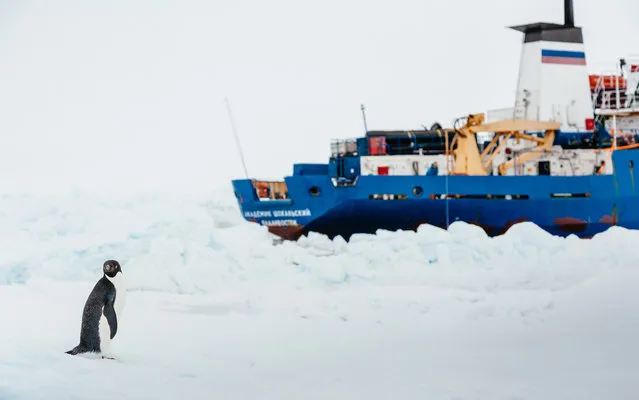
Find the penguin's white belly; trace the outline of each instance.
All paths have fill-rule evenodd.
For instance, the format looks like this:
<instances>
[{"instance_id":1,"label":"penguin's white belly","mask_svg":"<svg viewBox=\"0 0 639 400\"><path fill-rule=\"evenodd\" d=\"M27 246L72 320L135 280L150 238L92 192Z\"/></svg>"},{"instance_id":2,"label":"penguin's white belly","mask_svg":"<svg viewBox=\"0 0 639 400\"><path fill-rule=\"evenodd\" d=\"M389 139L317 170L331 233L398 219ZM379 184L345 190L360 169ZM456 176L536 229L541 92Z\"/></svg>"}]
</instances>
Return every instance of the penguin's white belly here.
<instances>
[{"instance_id":1,"label":"penguin's white belly","mask_svg":"<svg viewBox=\"0 0 639 400\"><path fill-rule=\"evenodd\" d=\"M100 348L102 355L108 355L110 351L111 339L110 331L110 327L106 318L102 313L101 315L99 325Z\"/></svg>"},{"instance_id":2,"label":"penguin's white belly","mask_svg":"<svg viewBox=\"0 0 639 400\"><path fill-rule=\"evenodd\" d=\"M116 298L114 304L114 308L119 321L123 312L124 307L126 303L126 288L122 287L125 285L121 285L123 286L121 287L116 286Z\"/></svg>"},{"instance_id":3,"label":"penguin's white belly","mask_svg":"<svg viewBox=\"0 0 639 400\"><path fill-rule=\"evenodd\" d=\"M115 277L109 279L113 284L116 290L116 296L114 304L114 308L118 319L118 324L124 308L126 301L126 285L123 278L122 274L118 273Z\"/></svg>"},{"instance_id":4,"label":"penguin's white belly","mask_svg":"<svg viewBox=\"0 0 639 400\"><path fill-rule=\"evenodd\" d=\"M126 285L123 278L122 273L118 273L114 278L106 276L114 285L116 292L114 304L114 310L116 315L117 327L116 338L120 331L122 326L121 320L124 307L126 303ZM106 318L102 313L100 320L99 331L100 329L101 346L102 354L106 356L110 355L111 342L110 335L110 328Z\"/></svg>"}]
</instances>

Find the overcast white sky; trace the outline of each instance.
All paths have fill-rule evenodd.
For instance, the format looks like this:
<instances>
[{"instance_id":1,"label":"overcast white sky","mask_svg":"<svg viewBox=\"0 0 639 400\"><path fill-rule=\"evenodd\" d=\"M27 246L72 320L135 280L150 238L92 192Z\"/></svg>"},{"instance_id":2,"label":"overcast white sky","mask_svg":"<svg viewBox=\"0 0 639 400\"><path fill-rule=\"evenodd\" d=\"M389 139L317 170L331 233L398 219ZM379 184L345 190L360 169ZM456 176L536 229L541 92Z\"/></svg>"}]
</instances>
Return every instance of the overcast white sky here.
<instances>
[{"instance_id":1,"label":"overcast white sky","mask_svg":"<svg viewBox=\"0 0 639 400\"><path fill-rule=\"evenodd\" d=\"M436 2L423 0L325 0L321 2L286 0L116 0L107 2L0 0L0 190L58 191L76 187L99 190L163 189L168 190L208 189L228 185L230 179L244 176L223 101L229 96L246 156L249 175L275 179L291 173L293 162L326 162L332 137L354 137L363 133L360 102L367 106L369 129L414 128L437 121L447 126L456 116L513 105L522 35L505 26L538 21L563 22L563 0L453 0ZM612 68L619 57L639 53L638 1L634 0L575 1L576 24L584 27L589 68Z\"/></svg>"}]
</instances>

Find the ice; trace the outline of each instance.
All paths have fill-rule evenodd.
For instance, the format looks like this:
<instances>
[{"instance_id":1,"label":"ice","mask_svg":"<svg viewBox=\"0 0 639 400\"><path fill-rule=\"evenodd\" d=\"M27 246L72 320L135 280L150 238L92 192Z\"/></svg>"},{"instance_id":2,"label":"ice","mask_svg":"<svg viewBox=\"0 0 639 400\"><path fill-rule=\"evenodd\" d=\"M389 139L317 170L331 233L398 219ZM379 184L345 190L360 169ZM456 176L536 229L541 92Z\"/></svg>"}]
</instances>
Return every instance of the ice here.
<instances>
[{"instance_id":1,"label":"ice","mask_svg":"<svg viewBox=\"0 0 639 400\"><path fill-rule=\"evenodd\" d=\"M638 355L639 314L634 309L638 303L639 255L634 250L639 232L615 227L589 240L553 237L529 222L516 225L505 235L490 239L475 226L456 221L448 231L424 225L415 232L379 232L375 235L356 235L348 242L314 233L295 242L278 242L262 227L243 221L230 189L203 196L152 194L111 197L78 191L54 195L4 195L0 197L0 399L199 399L222 398L247 399L391 399L627 399L635 395L634 379L639 373ZM83 302L101 273L102 261L112 258L120 261L130 289L126 309L112 348L118 360L90 360L63 354L78 343Z\"/></svg>"}]
</instances>

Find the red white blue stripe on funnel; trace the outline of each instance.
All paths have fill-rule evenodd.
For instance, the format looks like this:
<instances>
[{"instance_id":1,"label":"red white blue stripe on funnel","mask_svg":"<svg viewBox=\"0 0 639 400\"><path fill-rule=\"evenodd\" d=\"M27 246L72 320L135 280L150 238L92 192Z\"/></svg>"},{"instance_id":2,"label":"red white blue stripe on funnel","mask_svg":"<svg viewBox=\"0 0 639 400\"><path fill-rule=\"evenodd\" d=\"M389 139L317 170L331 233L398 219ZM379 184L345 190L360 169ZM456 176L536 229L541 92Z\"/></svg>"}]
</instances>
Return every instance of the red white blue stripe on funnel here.
<instances>
[{"instance_id":1,"label":"red white blue stripe on funnel","mask_svg":"<svg viewBox=\"0 0 639 400\"><path fill-rule=\"evenodd\" d=\"M546 49L542 49L541 52L542 63L547 64L579 65L586 65L585 54L584 52L574 51L550 50Z\"/></svg>"}]
</instances>

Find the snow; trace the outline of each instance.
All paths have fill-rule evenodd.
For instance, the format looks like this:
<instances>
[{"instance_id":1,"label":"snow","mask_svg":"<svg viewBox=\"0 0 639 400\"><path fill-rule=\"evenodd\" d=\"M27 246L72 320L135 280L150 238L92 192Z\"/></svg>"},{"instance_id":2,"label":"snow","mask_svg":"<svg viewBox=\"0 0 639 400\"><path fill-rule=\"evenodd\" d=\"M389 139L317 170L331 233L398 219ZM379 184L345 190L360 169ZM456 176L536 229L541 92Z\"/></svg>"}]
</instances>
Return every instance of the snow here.
<instances>
[{"instance_id":1,"label":"snow","mask_svg":"<svg viewBox=\"0 0 639 400\"><path fill-rule=\"evenodd\" d=\"M279 243L262 227L243 221L229 189L202 196L155 193L125 196L75 192L60 195L0 195L0 399L207 399L212 398L259 399L628 399L637 394L633 380L639 373L637 336L639 332L639 295L635 285L639 278L638 232L615 227L589 240L553 237L529 223L517 224L505 235L489 239L478 227L455 222L448 231L422 225L418 232L383 232L356 236L349 242L313 234L296 242ZM112 347L117 360L90 360L63 354L77 344L83 303L100 275L104 259L119 259L129 287L126 309Z\"/></svg>"}]
</instances>

